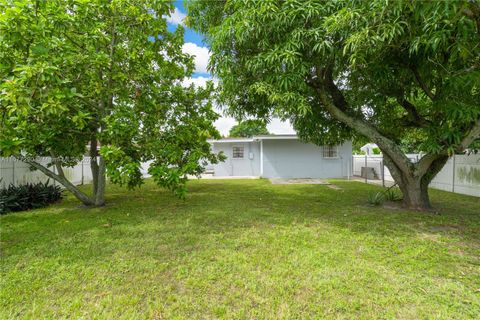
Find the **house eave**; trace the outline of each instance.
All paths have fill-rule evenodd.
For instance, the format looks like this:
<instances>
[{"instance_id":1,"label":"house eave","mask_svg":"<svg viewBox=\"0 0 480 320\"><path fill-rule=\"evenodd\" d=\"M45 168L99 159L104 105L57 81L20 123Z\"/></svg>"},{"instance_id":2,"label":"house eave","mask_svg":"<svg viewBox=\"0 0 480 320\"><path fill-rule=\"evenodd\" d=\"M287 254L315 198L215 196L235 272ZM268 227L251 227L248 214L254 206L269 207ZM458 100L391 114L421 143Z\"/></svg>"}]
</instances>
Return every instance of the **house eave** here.
<instances>
[{"instance_id":1,"label":"house eave","mask_svg":"<svg viewBox=\"0 0 480 320\"><path fill-rule=\"evenodd\" d=\"M209 143L239 143L254 142L258 142L264 140L298 140L298 137L295 135L261 135L259 136L254 136L250 138L225 138L217 140L211 139L208 140Z\"/></svg>"}]
</instances>

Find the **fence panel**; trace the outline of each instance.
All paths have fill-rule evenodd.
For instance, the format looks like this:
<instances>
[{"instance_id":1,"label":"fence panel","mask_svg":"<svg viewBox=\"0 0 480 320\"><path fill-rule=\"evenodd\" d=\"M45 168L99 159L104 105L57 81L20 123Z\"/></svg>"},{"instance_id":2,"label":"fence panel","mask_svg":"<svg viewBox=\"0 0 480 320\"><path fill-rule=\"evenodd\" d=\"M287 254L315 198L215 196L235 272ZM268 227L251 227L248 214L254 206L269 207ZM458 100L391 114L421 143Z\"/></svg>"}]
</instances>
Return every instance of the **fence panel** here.
<instances>
[{"instance_id":1,"label":"fence panel","mask_svg":"<svg viewBox=\"0 0 480 320\"><path fill-rule=\"evenodd\" d=\"M29 183L46 182L49 178L41 172L37 170L31 170L30 165L14 158L0 158L0 188L4 188L11 184L18 185ZM91 158L86 156L78 163L72 167L64 167L63 170L66 178L74 184L77 185L87 184L92 182L93 178L90 166ZM143 177L151 177L148 173L148 168L152 161L142 163L141 170ZM51 161L51 157L45 157L39 158L36 161L45 166ZM57 172L53 166L49 168L55 172ZM52 183L57 184L54 180L50 179Z\"/></svg>"},{"instance_id":2,"label":"fence panel","mask_svg":"<svg viewBox=\"0 0 480 320\"><path fill-rule=\"evenodd\" d=\"M444 167L431 182L430 187L437 189L475 196L480 196L480 155L455 155L448 160ZM361 177L361 168L366 166L372 168L380 181L383 176L384 181L393 182L394 180L386 166L382 168L383 162L383 155L354 155L352 164L354 176ZM418 154L407 154L407 157L413 162L417 162L422 156Z\"/></svg>"},{"instance_id":3,"label":"fence panel","mask_svg":"<svg viewBox=\"0 0 480 320\"><path fill-rule=\"evenodd\" d=\"M51 179L41 172L37 170L33 170L28 164L13 158L0 158L0 176L1 180L0 185L3 188L11 184L16 185L20 185L28 183L46 182L48 180L54 184L57 183L52 179ZM90 157L84 157L82 161L81 161L73 167L65 167L63 168L66 178L76 185L86 184L92 182L92 175L90 167ZM45 166L51 161L51 157L44 157L36 160L36 161ZM57 171L53 166L49 168L55 172Z\"/></svg>"},{"instance_id":4,"label":"fence panel","mask_svg":"<svg viewBox=\"0 0 480 320\"><path fill-rule=\"evenodd\" d=\"M44 174L39 171L32 171L29 164L17 160L13 158L0 158L0 175L1 181L0 185L3 187L7 186L11 184L18 185L29 183L44 182L49 179ZM45 165L50 161L49 158L42 158L37 161L41 164Z\"/></svg>"},{"instance_id":5,"label":"fence panel","mask_svg":"<svg viewBox=\"0 0 480 320\"><path fill-rule=\"evenodd\" d=\"M480 155L462 155L458 156L455 156L455 160L454 165L455 169L454 174L454 192L476 196L480 196Z\"/></svg>"}]
</instances>

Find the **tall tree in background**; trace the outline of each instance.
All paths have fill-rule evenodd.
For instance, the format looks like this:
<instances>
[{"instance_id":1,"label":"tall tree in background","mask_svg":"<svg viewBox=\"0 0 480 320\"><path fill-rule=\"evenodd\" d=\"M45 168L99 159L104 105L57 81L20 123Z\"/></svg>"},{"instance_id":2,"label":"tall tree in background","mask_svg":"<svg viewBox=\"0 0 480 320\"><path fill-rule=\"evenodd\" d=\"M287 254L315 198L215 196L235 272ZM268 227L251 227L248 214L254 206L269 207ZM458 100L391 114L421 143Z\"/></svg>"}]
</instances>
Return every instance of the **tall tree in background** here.
<instances>
[{"instance_id":1,"label":"tall tree in background","mask_svg":"<svg viewBox=\"0 0 480 320\"><path fill-rule=\"evenodd\" d=\"M202 173L202 161L216 162L219 158L211 153L207 138L219 136L212 123L217 117L210 104L211 83L206 89L182 88L181 81L193 73L192 57L182 53L183 28L179 27L175 32L168 32L165 17L175 9L170 2L150 0L93 1L75 0L65 1L5 0L0 2L0 151L2 156L13 156L23 160L63 185L87 206L99 206L104 204L106 174L113 182L134 187L142 183L140 164L145 161L150 161L149 171L158 183L180 195L184 194L187 175ZM61 167L75 165L87 151L87 144L90 151L93 180L93 196L83 193L67 179ZM35 158L39 156L52 156L52 164L43 167Z\"/></svg>"},{"instance_id":2,"label":"tall tree in background","mask_svg":"<svg viewBox=\"0 0 480 320\"><path fill-rule=\"evenodd\" d=\"M251 137L257 135L268 135L269 133L267 129L265 121L258 119L247 119L249 120L244 120L235 125L230 129L229 134L230 137Z\"/></svg>"},{"instance_id":3,"label":"tall tree in background","mask_svg":"<svg viewBox=\"0 0 480 320\"><path fill-rule=\"evenodd\" d=\"M200 0L189 3L189 24L206 35L212 51L210 68L220 80L222 102L231 106L230 112L236 116L250 115L265 117L274 114L290 120L301 137L318 144L333 144L361 135L376 143L383 152L385 163L404 195L404 205L409 208L423 210L430 208L428 185L444 165L451 154L465 151L480 134L480 4L478 0L458 1L355 1L351 0L331 1L266 0L262 1L213 1ZM411 163L400 147L402 139L408 136L410 145L426 153L418 163Z\"/></svg>"}]
</instances>

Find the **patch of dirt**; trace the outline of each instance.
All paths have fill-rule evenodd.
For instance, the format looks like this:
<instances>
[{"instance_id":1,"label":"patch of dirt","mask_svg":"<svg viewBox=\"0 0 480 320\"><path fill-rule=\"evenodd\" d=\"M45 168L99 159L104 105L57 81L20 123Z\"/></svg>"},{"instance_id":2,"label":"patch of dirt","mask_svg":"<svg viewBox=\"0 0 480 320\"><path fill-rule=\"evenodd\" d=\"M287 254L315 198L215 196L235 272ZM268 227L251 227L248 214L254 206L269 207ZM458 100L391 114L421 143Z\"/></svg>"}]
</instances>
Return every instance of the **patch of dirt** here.
<instances>
[{"instance_id":1,"label":"patch of dirt","mask_svg":"<svg viewBox=\"0 0 480 320\"><path fill-rule=\"evenodd\" d=\"M270 179L271 184L313 184L326 185L330 185L330 183L324 180L320 179L308 179L304 178L306 179Z\"/></svg>"},{"instance_id":2,"label":"patch of dirt","mask_svg":"<svg viewBox=\"0 0 480 320\"><path fill-rule=\"evenodd\" d=\"M385 209L392 210L400 210L405 209L402 206L401 202L397 202L389 201L383 204L383 208Z\"/></svg>"},{"instance_id":3,"label":"patch of dirt","mask_svg":"<svg viewBox=\"0 0 480 320\"><path fill-rule=\"evenodd\" d=\"M328 184L327 187L328 187L335 190L342 190L342 188L336 185L330 184Z\"/></svg>"},{"instance_id":4,"label":"patch of dirt","mask_svg":"<svg viewBox=\"0 0 480 320\"><path fill-rule=\"evenodd\" d=\"M459 230L460 228L457 226L448 225L445 225L441 226L437 226L429 227L428 230L432 232L442 232L446 231L446 232Z\"/></svg>"}]
</instances>

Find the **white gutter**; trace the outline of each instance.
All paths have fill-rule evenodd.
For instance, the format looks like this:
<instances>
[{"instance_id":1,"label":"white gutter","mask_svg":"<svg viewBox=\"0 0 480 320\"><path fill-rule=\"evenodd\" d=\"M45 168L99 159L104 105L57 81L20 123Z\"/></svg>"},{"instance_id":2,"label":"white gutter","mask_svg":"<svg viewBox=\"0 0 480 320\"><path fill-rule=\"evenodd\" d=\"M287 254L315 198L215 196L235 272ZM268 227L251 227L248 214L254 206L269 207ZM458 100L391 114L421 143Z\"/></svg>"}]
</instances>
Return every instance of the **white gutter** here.
<instances>
[{"instance_id":1,"label":"white gutter","mask_svg":"<svg viewBox=\"0 0 480 320\"><path fill-rule=\"evenodd\" d=\"M246 138L240 138L238 139L222 139L218 140L208 139L207 142L212 143L238 143L249 142L253 142L257 140Z\"/></svg>"},{"instance_id":2,"label":"white gutter","mask_svg":"<svg viewBox=\"0 0 480 320\"><path fill-rule=\"evenodd\" d=\"M268 136L254 136L253 138L257 139L258 140L296 140L299 138L295 135L272 135Z\"/></svg>"},{"instance_id":3,"label":"white gutter","mask_svg":"<svg viewBox=\"0 0 480 320\"><path fill-rule=\"evenodd\" d=\"M253 142L267 140L296 140L299 138L295 135L272 135L268 136L255 136L251 138L225 138L217 140L211 139L206 140L210 143L236 143L249 142Z\"/></svg>"}]
</instances>

